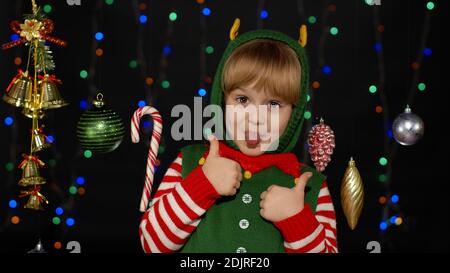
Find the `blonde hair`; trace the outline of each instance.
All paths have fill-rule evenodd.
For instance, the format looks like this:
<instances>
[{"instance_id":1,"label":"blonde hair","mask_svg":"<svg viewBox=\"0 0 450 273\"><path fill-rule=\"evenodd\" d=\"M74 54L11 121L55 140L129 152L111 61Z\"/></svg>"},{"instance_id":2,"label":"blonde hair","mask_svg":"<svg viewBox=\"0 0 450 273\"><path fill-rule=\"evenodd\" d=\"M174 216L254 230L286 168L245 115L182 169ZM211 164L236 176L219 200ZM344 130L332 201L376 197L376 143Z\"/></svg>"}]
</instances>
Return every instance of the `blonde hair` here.
<instances>
[{"instance_id":1,"label":"blonde hair","mask_svg":"<svg viewBox=\"0 0 450 273\"><path fill-rule=\"evenodd\" d=\"M236 88L253 86L256 90L263 90L292 104L296 104L300 94L301 67L296 52L287 45L278 41L263 39L257 39L246 43L235 49L225 64L222 79L222 88L226 96Z\"/></svg>"}]
</instances>

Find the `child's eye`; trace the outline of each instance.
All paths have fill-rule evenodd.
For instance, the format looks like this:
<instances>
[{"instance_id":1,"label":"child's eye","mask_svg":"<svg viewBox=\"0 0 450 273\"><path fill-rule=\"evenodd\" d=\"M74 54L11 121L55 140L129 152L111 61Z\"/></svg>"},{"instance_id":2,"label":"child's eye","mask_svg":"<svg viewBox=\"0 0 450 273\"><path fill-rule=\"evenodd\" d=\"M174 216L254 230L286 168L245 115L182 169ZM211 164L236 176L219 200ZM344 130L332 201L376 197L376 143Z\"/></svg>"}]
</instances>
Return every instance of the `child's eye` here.
<instances>
[{"instance_id":1,"label":"child's eye","mask_svg":"<svg viewBox=\"0 0 450 273\"><path fill-rule=\"evenodd\" d=\"M281 104L279 102L275 101L270 101L268 104L269 108L277 108L281 107Z\"/></svg>"},{"instance_id":2,"label":"child's eye","mask_svg":"<svg viewBox=\"0 0 450 273\"><path fill-rule=\"evenodd\" d=\"M236 101L241 104L246 104L248 102L248 98L244 96L240 96L236 98Z\"/></svg>"}]
</instances>

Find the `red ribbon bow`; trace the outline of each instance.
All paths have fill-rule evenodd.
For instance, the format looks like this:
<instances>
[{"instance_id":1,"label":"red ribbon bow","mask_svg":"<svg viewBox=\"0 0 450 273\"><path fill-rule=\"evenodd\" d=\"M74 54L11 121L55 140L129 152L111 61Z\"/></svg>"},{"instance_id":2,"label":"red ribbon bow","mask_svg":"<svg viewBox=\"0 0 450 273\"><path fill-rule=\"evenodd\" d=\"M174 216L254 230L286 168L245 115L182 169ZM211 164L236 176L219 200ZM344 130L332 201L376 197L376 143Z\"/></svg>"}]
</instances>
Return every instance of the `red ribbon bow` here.
<instances>
[{"instance_id":1,"label":"red ribbon bow","mask_svg":"<svg viewBox=\"0 0 450 273\"><path fill-rule=\"evenodd\" d=\"M2 47L3 50L11 48L27 42L27 41L23 36L15 41L3 44ZM10 23L10 27L13 32L17 34L20 34L21 30L20 29L20 22L19 22L15 20Z\"/></svg>"},{"instance_id":2,"label":"red ribbon bow","mask_svg":"<svg viewBox=\"0 0 450 273\"><path fill-rule=\"evenodd\" d=\"M54 22L50 19L45 19L41 22L43 23L43 27L41 31L40 32L41 38L45 40L64 47L68 44L66 42L58 38L51 36L47 35L50 33L54 31Z\"/></svg>"},{"instance_id":3,"label":"red ribbon bow","mask_svg":"<svg viewBox=\"0 0 450 273\"><path fill-rule=\"evenodd\" d=\"M58 45L64 47L68 44L66 42L58 38L48 35L50 33L54 31L54 22L50 19L44 19L42 22L43 26L41 30L39 31L42 40L48 41ZM6 43L2 45L2 49L9 49L16 46L26 43L28 41L23 37L22 37L18 39L18 40ZM13 32L20 35L21 31L20 26L20 22L16 20L10 23L10 27Z\"/></svg>"},{"instance_id":4,"label":"red ribbon bow","mask_svg":"<svg viewBox=\"0 0 450 273\"><path fill-rule=\"evenodd\" d=\"M33 189L29 191L21 191L21 193L19 196L19 198L22 198L28 196L33 196L31 195L37 196L38 199L40 203L44 202L47 204L48 204L48 200L40 193L41 188L39 185L35 185Z\"/></svg>"},{"instance_id":5,"label":"red ribbon bow","mask_svg":"<svg viewBox=\"0 0 450 273\"><path fill-rule=\"evenodd\" d=\"M12 86L19 78L23 76L23 71L20 69L18 69L18 72L11 81L6 90L6 93L8 93Z\"/></svg>"},{"instance_id":6,"label":"red ribbon bow","mask_svg":"<svg viewBox=\"0 0 450 273\"><path fill-rule=\"evenodd\" d=\"M21 195L20 193L19 198L25 197L29 195L37 195L37 194L41 189L42 188L38 185L36 185L32 190L28 191L21 191Z\"/></svg>"},{"instance_id":7,"label":"red ribbon bow","mask_svg":"<svg viewBox=\"0 0 450 273\"><path fill-rule=\"evenodd\" d=\"M39 75L38 78L42 80L48 80L56 84L62 84L62 81L61 80L56 78L56 75L43 75L45 76Z\"/></svg>"},{"instance_id":8,"label":"red ribbon bow","mask_svg":"<svg viewBox=\"0 0 450 273\"><path fill-rule=\"evenodd\" d=\"M24 160L19 164L18 168L22 168L27 162L31 160L35 162L41 167L42 167L46 164L37 158L39 157L33 155L29 155L23 154Z\"/></svg>"}]
</instances>

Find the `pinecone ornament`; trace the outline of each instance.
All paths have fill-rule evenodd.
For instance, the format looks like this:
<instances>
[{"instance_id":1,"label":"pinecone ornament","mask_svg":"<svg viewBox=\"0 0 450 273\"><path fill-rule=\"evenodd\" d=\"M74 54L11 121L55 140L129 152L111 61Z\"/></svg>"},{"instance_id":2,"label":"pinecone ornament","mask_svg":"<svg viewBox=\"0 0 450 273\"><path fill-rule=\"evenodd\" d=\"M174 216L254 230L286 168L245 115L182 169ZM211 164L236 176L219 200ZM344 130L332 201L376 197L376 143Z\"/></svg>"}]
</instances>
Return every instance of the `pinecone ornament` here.
<instances>
[{"instance_id":1,"label":"pinecone ornament","mask_svg":"<svg viewBox=\"0 0 450 273\"><path fill-rule=\"evenodd\" d=\"M324 171L326 167L331 160L331 156L333 153L335 146L335 138L333 130L329 126L325 124L323 119L321 117L320 123L313 126L309 134L308 141L309 148L309 152L311 156L311 160L313 161L316 168L320 172Z\"/></svg>"}]
</instances>

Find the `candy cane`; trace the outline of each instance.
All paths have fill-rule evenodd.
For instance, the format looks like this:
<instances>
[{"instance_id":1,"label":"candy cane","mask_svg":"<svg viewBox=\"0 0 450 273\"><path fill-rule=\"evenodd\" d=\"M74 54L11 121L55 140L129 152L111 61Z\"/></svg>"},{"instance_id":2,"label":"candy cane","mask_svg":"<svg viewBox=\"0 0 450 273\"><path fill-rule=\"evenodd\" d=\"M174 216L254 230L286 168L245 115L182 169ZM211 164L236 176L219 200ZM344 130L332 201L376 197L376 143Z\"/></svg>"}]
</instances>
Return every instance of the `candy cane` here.
<instances>
[{"instance_id":1,"label":"candy cane","mask_svg":"<svg viewBox=\"0 0 450 273\"><path fill-rule=\"evenodd\" d=\"M140 139L139 136L139 126L142 116L149 114L153 120L153 130L150 145L147 161L146 171L145 182L140 204L140 211L142 212L146 211L151 194L154 176L154 169L160 141L162 130L162 120L161 116L158 111L154 108L149 106L145 106L137 109L134 113L131 122L131 137L133 143L138 143Z\"/></svg>"}]
</instances>

